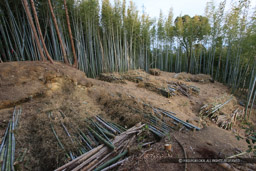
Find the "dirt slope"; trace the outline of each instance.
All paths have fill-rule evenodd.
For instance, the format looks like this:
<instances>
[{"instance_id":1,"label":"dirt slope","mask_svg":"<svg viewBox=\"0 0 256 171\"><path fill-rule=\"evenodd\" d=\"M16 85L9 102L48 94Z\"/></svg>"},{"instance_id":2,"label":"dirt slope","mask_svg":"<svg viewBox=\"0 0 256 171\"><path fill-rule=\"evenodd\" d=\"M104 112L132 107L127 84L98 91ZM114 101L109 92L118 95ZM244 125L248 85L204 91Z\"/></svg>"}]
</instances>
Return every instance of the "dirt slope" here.
<instances>
[{"instance_id":1,"label":"dirt slope","mask_svg":"<svg viewBox=\"0 0 256 171\"><path fill-rule=\"evenodd\" d=\"M208 151L216 157L230 156L237 150L243 151L248 146L242 141L237 141L233 132L242 134L241 129L236 124L230 132L219 128L210 121L202 121L199 116L199 110L205 104L230 95L228 88L218 82L212 83L208 76L202 75L192 79L190 75L183 73L179 77L174 73L161 72L159 76L150 75L140 70L130 71L121 75L115 74L123 80L120 82L109 82L87 78L84 73L64 64L58 63L53 64L40 62L9 62L11 63L0 63L0 133L2 138L9 119L12 117L12 111L15 106L22 107L22 113L16 135L16 153L17 157L26 149L28 151L23 162L19 168L21 170L52 170L62 165L67 162L62 149L60 149L51 129L51 124L53 124L63 144L72 150L76 145L71 146L60 124L60 120L71 130L85 127L85 119L91 116L101 115L108 119L116 122L125 127L130 127L143 120L142 112L153 112L142 104L147 104L170 111L175 112L177 117L185 121L187 121L203 129L199 132L183 131L174 131L170 133L170 136L155 144L134 154L132 158L123 166L118 169L123 170L161 170L165 169L170 170L182 170L185 164L178 164L162 163L158 160L170 156L183 157L183 150L177 142L177 140L182 144L184 149L187 153L188 157L213 157L208 155ZM189 86L194 86L200 89L199 94L192 94L188 97L180 94L167 98L145 86L148 84L161 88L167 85L168 82L177 82ZM222 170L220 165L188 164L189 170ZM237 105L237 99L235 98L221 110L225 113L229 113L233 111ZM173 151L169 154L163 149L163 145L167 142L173 144ZM67 116L65 119L61 119L60 111L64 112ZM49 120L49 113L51 113L52 119ZM201 80L197 82L191 82L196 80Z\"/></svg>"}]
</instances>

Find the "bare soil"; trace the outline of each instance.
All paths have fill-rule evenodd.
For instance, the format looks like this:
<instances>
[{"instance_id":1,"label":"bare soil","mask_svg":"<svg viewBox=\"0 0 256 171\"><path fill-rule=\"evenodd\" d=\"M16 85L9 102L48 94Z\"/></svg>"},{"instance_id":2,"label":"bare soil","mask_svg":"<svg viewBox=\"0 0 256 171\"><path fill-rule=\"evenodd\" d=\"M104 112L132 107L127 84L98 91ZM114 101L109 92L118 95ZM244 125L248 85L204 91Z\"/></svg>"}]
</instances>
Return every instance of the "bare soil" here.
<instances>
[{"instance_id":1,"label":"bare soil","mask_svg":"<svg viewBox=\"0 0 256 171\"><path fill-rule=\"evenodd\" d=\"M60 121L64 123L70 131L77 128L84 129L86 125L85 119L96 115L100 115L107 119L120 124L124 127L130 127L144 120L143 113L152 113L152 109L143 104L148 104L152 106L161 108L176 113L176 117L202 128L201 130L195 132L174 130L165 138L149 147L140 149L135 152L130 152L130 159L118 169L121 170L183 170L185 166L184 164L164 162L167 158L184 158L184 149L188 158L224 158L233 155L238 151L245 151L248 145L242 140L238 141L235 137L236 134L244 134L239 120L230 131L225 130L218 127L209 120L202 120L199 116L200 108L207 103L212 103L221 99L225 100L225 97L230 96L230 90L223 84L216 82L212 82L210 77L205 75L192 75L184 73L178 74L156 71L161 73L151 75L141 70L135 70L120 74L116 73L108 74L103 74L102 80L87 78L84 73L64 64L57 62L53 64L45 62L11 62L0 64L0 137L2 137L9 120L11 119L14 106L22 107L22 114L20 119L19 126L15 133L16 139L16 158L27 149L24 162L20 164L19 170L52 170L62 165L67 162L64 155L65 153L59 146L50 127L52 123L63 144L71 149L76 148L76 144L71 144L61 126ZM168 98L144 86L145 83L149 83L159 88L165 88L168 82L178 82L190 86L194 86L200 89L199 95L194 94L188 97L180 94ZM187 164L188 170L225 170L225 168L218 164L204 164ZM229 114L239 107L238 100L236 96L233 100L222 108L221 112L225 114ZM164 143L171 143L173 148L169 153L164 150ZM66 114L66 119L61 118L59 110ZM245 169L240 165L234 165L237 169L241 170ZM256 118L254 110L251 118ZM53 113L51 119L49 119L49 113ZM111 79L107 77L111 74Z\"/></svg>"}]
</instances>

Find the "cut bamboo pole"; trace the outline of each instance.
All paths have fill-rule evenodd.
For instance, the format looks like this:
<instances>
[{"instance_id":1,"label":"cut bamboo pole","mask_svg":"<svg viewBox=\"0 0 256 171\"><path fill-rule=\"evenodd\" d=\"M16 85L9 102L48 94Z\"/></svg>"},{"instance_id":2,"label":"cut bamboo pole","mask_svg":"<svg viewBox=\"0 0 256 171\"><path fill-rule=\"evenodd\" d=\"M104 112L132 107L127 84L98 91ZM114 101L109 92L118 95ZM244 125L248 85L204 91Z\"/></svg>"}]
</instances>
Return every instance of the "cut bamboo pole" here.
<instances>
[{"instance_id":1,"label":"cut bamboo pole","mask_svg":"<svg viewBox=\"0 0 256 171\"><path fill-rule=\"evenodd\" d=\"M90 166L92 167L98 162L95 162L95 159L98 161L100 160L100 163L105 161L102 161L108 158L105 156L109 154L109 151L112 155L114 152L115 151L110 152L108 147L105 147L102 145L95 148L79 157L61 167L57 169L56 170L56 171L65 170L70 170L77 171L86 168L91 169L87 166L91 164L90 163L94 162L96 163L95 164ZM115 149L118 150L123 147L124 147L124 141L128 141L128 139L130 136L130 134L128 133L133 132L139 130L146 125L142 124L144 125L138 124L140 125L131 128L117 136L115 138L113 141L113 144L118 147Z\"/></svg>"},{"instance_id":2,"label":"cut bamboo pole","mask_svg":"<svg viewBox=\"0 0 256 171\"><path fill-rule=\"evenodd\" d=\"M120 159L122 157L126 155L128 151L126 149L124 152L109 160L102 165L95 169L95 171L99 171L103 169L113 163Z\"/></svg>"},{"instance_id":3,"label":"cut bamboo pole","mask_svg":"<svg viewBox=\"0 0 256 171\"><path fill-rule=\"evenodd\" d=\"M91 128L89 126L89 129L96 137L98 139L101 141L110 148L114 150L115 148L115 146L111 143L107 141L102 137L95 131Z\"/></svg>"},{"instance_id":4,"label":"cut bamboo pole","mask_svg":"<svg viewBox=\"0 0 256 171\"><path fill-rule=\"evenodd\" d=\"M87 166L80 170L83 171L88 171L88 169L92 167L98 160L96 159L93 161Z\"/></svg>"},{"instance_id":5,"label":"cut bamboo pole","mask_svg":"<svg viewBox=\"0 0 256 171\"><path fill-rule=\"evenodd\" d=\"M108 151L108 149L109 148L105 147L103 148L98 152L89 158L85 161L81 162L82 163L71 171L78 171L94 160L96 158L98 158L103 155L106 155Z\"/></svg>"},{"instance_id":6,"label":"cut bamboo pole","mask_svg":"<svg viewBox=\"0 0 256 171\"><path fill-rule=\"evenodd\" d=\"M98 121L102 124L107 128L113 132L115 134L117 134L116 130L115 130L108 125L100 118L96 116L95 117L97 120Z\"/></svg>"},{"instance_id":7,"label":"cut bamboo pole","mask_svg":"<svg viewBox=\"0 0 256 171\"><path fill-rule=\"evenodd\" d=\"M65 169L65 168L69 168L69 166L72 170L72 165L77 162L80 163L80 162L85 160L87 159L96 153L104 147L104 145L101 145L97 147L84 154L80 156L68 163L56 169L55 171L61 171Z\"/></svg>"},{"instance_id":8,"label":"cut bamboo pole","mask_svg":"<svg viewBox=\"0 0 256 171\"><path fill-rule=\"evenodd\" d=\"M63 145L58 137L52 124L51 123L51 128L54 134L55 138L56 138L59 145L64 151L65 149Z\"/></svg>"},{"instance_id":9,"label":"cut bamboo pole","mask_svg":"<svg viewBox=\"0 0 256 171\"><path fill-rule=\"evenodd\" d=\"M129 157L125 158L127 159L122 160L111 165L101 170L102 171L106 171L114 168L117 167L117 166L122 164L126 161L128 161Z\"/></svg>"},{"instance_id":10,"label":"cut bamboo pole","mask_svg":"<svg viewBox=\"0 0 256 171\"><path fill-rule=\"evenodd\" d=\"M1 154L6 141L8 135L10 124L10 122L7 127L3 138L2 139L1 145L0 148L0 154Z\"/></svg>"}]
</instances>

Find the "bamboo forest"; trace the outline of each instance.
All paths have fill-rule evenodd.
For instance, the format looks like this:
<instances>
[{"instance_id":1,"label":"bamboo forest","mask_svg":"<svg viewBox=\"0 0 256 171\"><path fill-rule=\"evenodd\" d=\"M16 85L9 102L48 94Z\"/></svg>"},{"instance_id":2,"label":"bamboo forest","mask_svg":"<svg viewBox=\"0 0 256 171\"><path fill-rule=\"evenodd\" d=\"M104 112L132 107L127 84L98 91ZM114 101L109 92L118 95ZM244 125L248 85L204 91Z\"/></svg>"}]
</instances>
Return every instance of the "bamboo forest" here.
<instances>
[{"instance_id":1,"label":"bamboo forest","mask_svg":"<svg viewBox=\"0 0 256 171\"><path fill-rule=\"evenodd\" d=\"M153 170L183 170L219 170L220 168L230 170L256 170L255 160L248 165L224 163L213 165L198 164L195 168L190 164L185 162L171 165L157 164L148 154L157 155L162 150L172 156L176 151L178 156L184 158L210 158L233 159L242 156L255 159L256 154L255 111L256 85L256 9L251 0L239 0L201 1L205 11L200 15L174 14L174 9L171 5L167 14L160 10L157 17L153 17L147 9L139 7L136 1L119 0L0 0L0 112L1 136L0 159L1 170L133 170L137 167L140 171L149 168ZM215 149L213 144L206 148L203 144L224 143L218 137L226 137L238 150L221 145ZM196 131L197 140L191 140L190 146L185 143L191 139L191 133L173 134L174 130L179 132L186 131ZM158 142L152 137L165 138L164 149L160 148L162 141ZM205 137L216 133L216 137L212 137L206 142ZM222 155L216 153L220 149L227 149ZM223 130L231 130L234 134L226 134ZM130 147L139 147L135 153ZM193 143L201 147L194 149ZM234 137L242 140L235 142ZM142 157L147 163L143 163ZM30 165L25 161L31 161Z\"/></svg>"}]
</instances>

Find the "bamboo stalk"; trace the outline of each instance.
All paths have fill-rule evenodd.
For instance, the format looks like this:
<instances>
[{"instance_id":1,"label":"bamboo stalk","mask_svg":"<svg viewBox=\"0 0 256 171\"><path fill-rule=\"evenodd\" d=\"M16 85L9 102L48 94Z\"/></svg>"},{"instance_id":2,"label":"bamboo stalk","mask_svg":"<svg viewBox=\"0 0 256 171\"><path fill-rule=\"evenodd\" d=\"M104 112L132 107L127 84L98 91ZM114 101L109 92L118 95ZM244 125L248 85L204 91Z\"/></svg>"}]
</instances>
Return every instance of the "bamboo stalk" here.
<instances>
[{"instance_id":1,"label":"bamboo stalk","mask_svg":"<svg viewBox=\"0 0 256 171\"><path fill-rule=\"evenodd\" d=\"M41 29L38 18L34 3L34 2L35 1L31 0L31 4L32 10L34 14L35 21L38 31L39 36L41 40L41 42L43 46L43 48L48 59L52 64L53 62L53 60L50 55L46 47L43 36L42 35Z\"/></svg>"},{"instance_id":2,"label":"bamboo stalk","mask_svg":"<svg viewBox=\"0 0 256 171\"><path fill-rule=\"evenodd\" d=\"M114 168L117 167L117 166L122 164L126 161L128 161L129 157L125 158L127 159L122 160L111 165L101 170L102 171L106 171Z\"/></svg>"},{"instance_id":3,"label":"bamboo stalk","mask_svg":"<svg viewBox=\"0 0 256 171\"><path fill-rule=\"evenodd\" d=\"M33 33L32 38L33 36L35 40L39 51L41 57L44 62L46 60L42 50L38 36L36 30L31 14L29 8L27 0L22 0L24 8L28 18L30 25L32 29Z\"/></svg>"},{"instance_id":4,"label":"bamboo stalk","mask_svg":"<svg viewBox=\"0 0 256 171\"><path fill-rule=\"evenodd\" d=\"M115 130L105 123L102 119L97 116L94 117L98 120L96 121L98 121L111 131L115 134L117 134L116 130Z\"/></svg>"},{"instance_id":5,"label":"bamboo stalk","mask_svg":"<svg viewBox=\"0 0 256 171\"><path fill-rule=\"evenodd\" d=\"M97 159L93 160L90 164L87 165L89 166L87 166L80 170L83 171L88 171L88 169L92 167L98 160Z\"/></svg>"},{"instance_id":6,"label":"bamboo stalk","mask_svg":"<svg viewBox=\"0 0 256 171\"><path fill-rule=\"evenodd\" d=\"M7 153L8 151L8 140L7 138L7 143L5 145L5 150L3 156L3 161L1 169L4 170L6 169ZM8 133L9 135L9 132Z\"/></svg>"},{"instance_id":7,"label":"bamboo stalk","mask_svg":"<svg viewBox=\"0 0 256 171\"><path fill-rule=\"evenodd\" d=\"M96 163L89 168L88 171L91 171L105 160L110 156L115 153L114 152L113 150L112 152L111 152L106 155L99 161L97 159L97 163Z\"/></svg>"},{"instance_id":8,"label":"bamboo stalk","mask_svg":"<svg viewBox=\"0 0 256 171\"><path fill-rule=\"evenodd\" d=\"M114 150L115 148L115 146L111 143L107 141L96 132L91 128L89 126L89 129L96 137L98 139L101 141L110 148Z\"/></svg>"},{"instance_id":9,"label":"bamboo stalk","mask_svg":"<svg viewBox=\"0 0 256 171\"><path fill-rule=\"evenodd\" d=\"M73 169L73 171L77 171L82 169L86 167L87 168L89 169L88 164L92 162L96 159L99 159L105 156L109 153L109 148L102 145L99 146L93 149L79 157L61 167L55 170L57 171L64 170L64 169L69 170ZM131 132L138 130L139 130L146 125L142 124L144 125L138 124L140 125L131 128L117 136L115 138L113 142L113 144L117 146L117 149L115 150L118 150L123 147L125 143L122 142L126 141L130 137L128 133ZM112 151L112 155L114 152L115 151ZM102 159L101 161L103 161ZM92 166L93 168L93 165Z\"/></svg>"},{"instance_id":10,"label":"bamboo stalk","mask_svg":"<svg viewBox=\"0 0 256 171\"><path fill-rule=\"evenodd\" d=\"M99 158L99 156L107 154L108 150L108 149L109 148L105 147L101 149L95 154L86 160L83 160L83 162L81 162L81 164L77 166L77 167L73 169L73 171L77 171L81 169L85 166L91 162L96 158Z\"/></svg>"},{"instance_id":11,"label":"bamboo stalk","mask_svg":"<svg viewBox=\"0 0 256 171\"><path fill-rule=\"evenodd\" d=\"M66 16L66 17L68 28L69 35L71 43L72 50L74 61L73 67L74 66L76 69L78 66L77 56L76 54L74 44L72 33L70 25L70 22L68 12L66 1L67 0L62 0L64 1L64 5Z\"/></svg>"},{"instance_id":12,"label":"bamboo stalk","mask_svg":"<svg viewBox=\"0 0 256 171\"><path fill-rule=\"evenodd\" d=\"M91 150L92 148L88 142L86 141L82 135L80 135L80 137L82 140L83 141L86 143L87 147Z\"/></svg>"},{"instance_id":13,"label":"bamboo stalk","mask_svg":"<svg viewBox=\"0 0 256 171\"><path fill-rule=\"evenodd\" d=\"M8 147L8 150L6 158L7 158L6 165L7 170L11 170L12 165L11 167L12 161L12 129L10 126L8 137L8 145L7 143ZM10 121L10 125L12 125L12 121Z\"/></svg>"},{"instance_id":14,"label":"bamboo stalk","mask_svg":"<svg viewBox=\"0 0 256 171\"><path fill-rule=\"evenodd\" d=\"M3 136L0 148L0 154L1 154L5 144L8 134L10 126L10 124L9 122L5 132L4 137Z\"/></svg>"},{"instance_id":15,"label":"bamboo stalk","mask_svg":"<svg viewBox=\"0 0 256 171\"><path fill-rule=\"evenodd\" d=\"M10 142L12 142L11 147L12 147L11 150L11 170L14 170L14 166L15 156L15 139L14 135L15 123L15 118L13 117L15 117L13 114L12 129L11 134L12 138L11 136L12 141Z\"/></svg>"},{"instance_id":16,"label":"bamboo stalk","mask_svg":"<svg viewBox=\"0 0 256 171\"><path fill-rule=\"evenodd\" d=\"M103 135L106 139L106 140L110 142L109 138L105 135L101 127L98 126L97 123L92 122L94 121L91 121L94 125L101 135Z\"/></svg>"},{"instance_id":17,"label":"bamboo stalk","mask_svg":"<svg viewBox=\"0 0 256 171\"><path fill-rule=\"evenodd\" d=\"M74 142L74 141L70 134L65 126L62 121L60 121L62 126L64 129L64 130L70 139L73 144Z\"/></svg>"},{"instance_id":18,"label":"bamboo stalk","mask_svg":"<svg viewBox=\"0 0 256 171\"><path fill-rule=\"evenodd\" d=\"M64 151L65 149L63 145L58 137L58 135L56 133L54 128L52 124L51 123L51 128L54 134L55 138L56 138L59 145Z\"/></svg>"},{"instance_id":19,"label":"bamboo stalk","mask_svg":"<svg viewBox=\"0 0 256 171\"><path fill-rule=\"evenodd\" d=\"M67 163L64 165L56 169L55 171L61 171L65 169L65 168L69 168L69 167L71 168L73 164L77 163L75 162L81 163L81 161L83 161L87 159L96 153L104 147L104 145L101 145L97 147L84 154L80 156L68 163Z\"/></svg>"},{"instance_id":20,"label":"bamboo stalk","mask_svg":"<svg viewBox=\"0 0 256 171\"><path fill-rule=\"evenodd\" d=\"M48 0L48 3L52 17L53 21L57 34L61 48L63 54L64 62L67 64L69 64L66 53L61 37L59 29L55 15L53 9L51 2L51 0Z\"/></svg>"},{"instance_id":21,"label":"bamboo stalk","mask_svg":"<svg viewBox=\"0 0 256 171\"><path fill-rule=\"evenodd\" d=\"M228 159L233 158L235 158L249 153L245 152L247 151L241 153L228 157Z\"/></svg>"},{"instance_id":22,"label":"bamboo stalk","mask_svg":"<svg viewBox=\"0 0 256 171\"><path fill-rule=\"evenodd\" d=\"M80 133L83 137L89 144L91 147L92 145L92 143L82 131L78 128L78 129L80 132Z\"/></svg>"},{"instance_id":23,"label":"bamboo stalk","mask_svg":"<svg viewBox=\"0 0 256 171\"><path fill-rule=\"evenodd\" d=\"M103 169L111 164L115 162L127 154L128 152L126 149L124 152L109 160L102 165L95 169L95 171L99 171Z\"/></svg>"}]
</instances>

